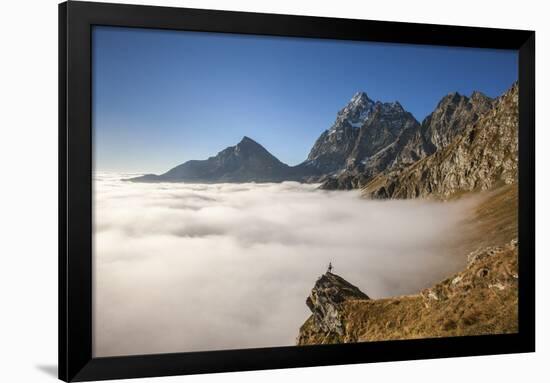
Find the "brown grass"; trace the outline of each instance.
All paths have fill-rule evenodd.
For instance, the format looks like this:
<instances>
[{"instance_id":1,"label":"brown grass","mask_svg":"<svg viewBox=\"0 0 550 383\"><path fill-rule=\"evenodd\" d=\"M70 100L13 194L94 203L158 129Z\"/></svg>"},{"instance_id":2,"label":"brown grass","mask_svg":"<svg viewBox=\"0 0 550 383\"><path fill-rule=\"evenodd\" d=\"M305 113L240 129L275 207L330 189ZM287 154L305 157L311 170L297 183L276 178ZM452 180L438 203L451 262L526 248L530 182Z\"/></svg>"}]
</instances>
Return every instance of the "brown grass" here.
<instances>
[{"instance_id":1,"label":"brown grass","mask_svg":"<svg viewBox=\"0 0 550 383\"><path fill-rule=\"evenodd\" d=\"M472 215L472 219L465 222L465 228L468 235L467 241L475 248L490 246L500 246L518 237L518 189L517 184L513 184L503 186L493 191L485 193L482 201L475 209Z\"/></svg>"},{"instance_id":2,"label":"brown grass","mask_svg":"<svg viewBox=\"0 0 550 383\"><path fill-rule=\"evenodd\" d=\"M487 192L481 195L481 202L474 208L471 219L464 222L465 240L463 246L465 258L469 252L481 248L478 258L462 271L415 295L373 300L348 300L342 307L345 335L324 334L315 329L312 316L303 325L299 332L307 342L301 344L317 344L458 336L509 333L517 332L518 327L517 264L517 211L517 185L507 185L491 192Z\"/></svg>"},{"instance_id":3,"label":"brown grass","mask_svg":"<svg viewBox=\"0 0 550 383\"><path fill-rule=\"evenodd\" d=\"M462 277L459 286L452 286L452 279L445 281L433 288L447 290L447 295L441 294L438 300L427 298L421 294L412 296L379 300L350 302L345 309L348 314L347 323L363 323L367 326L348 326L346 334L349 338L344 341L364 341L473 335L517 332L517 280L511 275L517 273L517 248L506 250L488 258L471 269L457 275ZM487 274L481 272L487 269Z\"/></svg>"}]
</instances>

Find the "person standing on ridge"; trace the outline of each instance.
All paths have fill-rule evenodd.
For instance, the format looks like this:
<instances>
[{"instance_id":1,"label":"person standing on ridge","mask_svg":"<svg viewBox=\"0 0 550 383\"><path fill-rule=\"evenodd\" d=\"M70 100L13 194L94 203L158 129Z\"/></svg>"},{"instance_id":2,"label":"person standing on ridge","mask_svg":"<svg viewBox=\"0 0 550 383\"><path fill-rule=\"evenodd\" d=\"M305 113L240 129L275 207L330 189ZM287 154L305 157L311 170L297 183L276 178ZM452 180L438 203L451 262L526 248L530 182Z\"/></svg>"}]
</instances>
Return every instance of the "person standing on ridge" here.
<instances>
[{"instance_id":1,"label":"person standing on ridge","mask_svg":"<svg viewBox=\"0 0 550 383\"><path fill-rule=\"evenodd\" d=\"M333 268L332 264L330 261L329 263L327 272L330 273L332 272Z\"/></svg>"}]
</instances>

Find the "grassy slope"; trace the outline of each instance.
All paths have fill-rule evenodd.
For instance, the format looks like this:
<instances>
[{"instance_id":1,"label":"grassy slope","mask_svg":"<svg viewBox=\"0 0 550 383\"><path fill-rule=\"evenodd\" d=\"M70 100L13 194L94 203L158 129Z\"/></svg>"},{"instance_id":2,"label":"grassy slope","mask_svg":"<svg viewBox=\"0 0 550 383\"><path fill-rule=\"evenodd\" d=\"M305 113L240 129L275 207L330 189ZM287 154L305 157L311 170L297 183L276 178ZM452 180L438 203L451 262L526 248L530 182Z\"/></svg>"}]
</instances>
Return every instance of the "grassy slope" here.
<instances>
[{"instance_id":1,"label":"grassy slope","mask_svg":"<svg viewBox=\"0 0 550 383\"><path fill-rule=\"evenodd\" d=\"M472 251L479 248L477 260L470 262L467 268L430 288L414 295L374 300L349 300L344 305L345 336L341 337L335 334L324 334L314 330L312 316L301 326L300 333L308 340L300 344L316 344L401 339L488 334L517 332L517 247L514 242L517 237L517 185L508 185L486 194L482 201L476 208L472 219L464 223L464 229L467 233L464 245L465 256Z\"/></svg>"},{"instance_id":2,"label":"grassy slope","mask_svg":"<svg viewBox=\"0 0 550 383\"><path fill-rule=\"evenodd\" d=\"M518 191L517 184L512 184L501 187L488 193L476 208L471 220L466 222L464 229L466 231L468 240L471 251L477 248L487 246L498 246L508 242L513 239L517 239L518 233L517 221L518 217Z\"/></svg>"}]
</instances>

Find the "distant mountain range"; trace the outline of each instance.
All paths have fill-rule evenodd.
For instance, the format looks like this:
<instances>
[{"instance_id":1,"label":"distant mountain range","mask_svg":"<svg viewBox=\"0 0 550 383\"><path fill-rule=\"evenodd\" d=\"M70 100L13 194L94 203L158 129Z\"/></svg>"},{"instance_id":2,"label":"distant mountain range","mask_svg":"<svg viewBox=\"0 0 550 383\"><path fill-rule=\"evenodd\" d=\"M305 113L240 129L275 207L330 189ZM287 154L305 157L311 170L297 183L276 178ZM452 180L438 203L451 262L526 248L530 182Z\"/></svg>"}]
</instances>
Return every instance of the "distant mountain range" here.
<instances>
[{"instance_id":1,"label":"distant mountain range","mask_svg":"<svg viewBox=\"0 0 550 383\"><path fill-rule=\"evenodd\" d=\"M297 166L289 166L280 161L261 145L249 137L244 137L237 145L229 147L209 159L188 161L160 175L151 174L129 180L136 182L277 182L288 180L304 182L321 182L324 189L363 189L365 195L380 198L407 198L432 194L446 195L461 190L486 189L497 183L511 183L517 176L517 82L501 97L492 99L476 91L469 98L454 92L444 96L431 114L420 123L397 102L385 103L371 100L364 91L356 93L347 105L339 111L332 126L321 134L314 144L306 160ZM475 179L465 179L475 173Z\"/></svg>"},{"instance_id":2,"label":"distant mountain range","mask_svg":"<svg viewBox=\"0 0 550 383\"><path fill-rule=\"evenodd\" d=\"M281 182L287 180L303 181L310 175L319 175L316 169L301 165L292 167L281 162L261 145L252 139L245 136L237 145L226 148L216 155L205 160L194 160L188 161L171 169L166 173L159 175L149 174L129 180L136 182L203 182L207 183L222 182Z\"/></svg>"}]
</instances>

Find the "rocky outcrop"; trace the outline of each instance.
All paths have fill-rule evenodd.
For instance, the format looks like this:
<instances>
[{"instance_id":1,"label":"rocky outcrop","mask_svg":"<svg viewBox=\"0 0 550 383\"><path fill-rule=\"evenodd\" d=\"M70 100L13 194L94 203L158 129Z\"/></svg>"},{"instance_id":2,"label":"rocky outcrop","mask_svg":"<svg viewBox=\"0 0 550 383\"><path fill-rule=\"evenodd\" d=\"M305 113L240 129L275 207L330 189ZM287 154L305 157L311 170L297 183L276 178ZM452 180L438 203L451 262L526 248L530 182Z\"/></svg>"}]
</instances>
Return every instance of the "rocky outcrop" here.
<instances>
[{"instance_id":1,"label":"rocky outcrop","mask_svg":"<svg viewBox=\"0 0 550 383\"><path fill-rule=\"evenodd\" d=\"M508 263L501 263L501 258L506 254L517 254L518 243L515 239L502 246L492 246L475 250L467 255L467 265L466 269L430 288L424 290L420 293L427 306L434 301L440 302L460 297L465 297L470 289L481 287L491 289L503 290L509 288L517 288L517 281L518 279L516 259L510 268Z\"/></svg>"},{"instance_id":2,"label":"rocky outcrop","mask_svg":"<svg viewBox=\"0 0 550 383\"><path fill-rule=\"evenodd\" d=\"M356 287L337 275L328 271L317 280L310 294L306 300L306 304L312 312L312 326L313 330L323 333L327 337L340 337L344 335L343 312L341 311L344 303L350 300L367 300L370 298ZM300 345L300 338L298 342Z\"/></svg>"},{"instance_id":3,"label":"rocky outcrop","mask_svg":"<svg viewBox=\"0 0 550 383\"><path fill-rule=\"evenodd\" d=\"M511 89L493 102L493 106L479 117L470 117L471 122L448 145L408 167L387 171L371 179L363 188L363 195L372 198L405 198L432 197L445 199L462 192L486 190L505 184L511 184L517 181L518 135L518 87L516 83ZM470 109L485 110L489 101L477 94L477 106L471 106ZM438 136L438 142L443 143L447 136ZM459 104L466 101L458 100Z\"/></svg>"},{"instance_id":4,"label":"rocky outcrop","mask_svg":"<svg viewBox=\"0 0 550 383\"><path fill-rule=\"evenodd\" d=\"M513 240L505 245L482 248L470 254L468 265L464 270L417 294L390 298L379 299L342 295L342 299L335 303L328 299L317 299L315 304L308 304L313 313L301 327L297 339L297 345L324 344L457 336L508 333L518 332L518 255L517 241ZM346 281L335 284L327 282L331 297L339 295L339 286L346 286Z\"/></svg>"},{"instance_id":5,"label":"rocky outcrop","mask_svg":"<svg viewBox=\"0 0 550 383\"><path fill-rule=\"evenodd\" d=\"M475 91L469 98L455 92L445 96L440 101L433 112L423 120L421 131L425 141L431 145L434 152L444 148L452 142L455 138L463 133L466 127L474 123L493 106L493 100L480 92Z\"/></svg>"}]
</instances>

